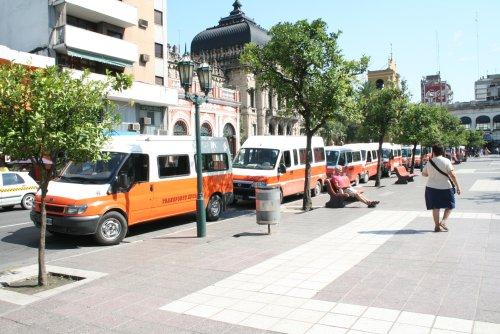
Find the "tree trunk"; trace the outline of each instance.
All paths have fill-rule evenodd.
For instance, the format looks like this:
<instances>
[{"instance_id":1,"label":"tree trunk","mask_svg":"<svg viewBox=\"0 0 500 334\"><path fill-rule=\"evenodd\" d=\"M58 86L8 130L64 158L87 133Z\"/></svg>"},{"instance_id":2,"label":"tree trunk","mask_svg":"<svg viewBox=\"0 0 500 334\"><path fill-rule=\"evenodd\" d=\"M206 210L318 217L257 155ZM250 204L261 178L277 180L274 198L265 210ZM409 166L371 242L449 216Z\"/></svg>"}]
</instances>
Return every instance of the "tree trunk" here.
<instances>
[{"instance_id":1,"label":"tree trunk","mask_svg":"<svg viewBox=\"0 0 500 334\"><path fill-rule=\"evenodd\" d=\"M47 283L47 276L45 260L45 247L46 225L46 208L45 201L48 189L49 177L46 168L42 163L42 171L41 194L41 218L40 235L38 253L38 286L45 286Z\"/></svg>"},{"instance_id":2,"label":"tree trunk","mask_svg":"<svg viewBox=\"0 0 500 334\"><path fill-rule=\"evenodd\" d=\"M304 211L310 211L312 208L311 191L310 187L311 175L311 162L312 152L311 148L312 144L312 135L308 132L306 136L307 140L306 149L306 156L305 179L304 185L303 208Z\"/></svg>"},{"instance_id":3,"label":"tree trunk","mask_svg":"<svg viewBox=\"0 0 500 334\"><path fill-rule=\"evenodd\" d=\"M383 136L381 136L378 143L379 145L378 150L377 169L377 173L375 185L377 187L379 187L381 182L380 183L382 171L382 154Z\"/></svg>"},{"instance_id":4,"label":"tree trunk","mask_svg":"<svg viewBox=\"0 0 500 334\"><path fill-rule=\"evenodd\" d=\"M416 141L413 146L412 152L411 169L410 173L414 173L415 159L415 157L417 144Z\"/></svg>"}]
</instances>

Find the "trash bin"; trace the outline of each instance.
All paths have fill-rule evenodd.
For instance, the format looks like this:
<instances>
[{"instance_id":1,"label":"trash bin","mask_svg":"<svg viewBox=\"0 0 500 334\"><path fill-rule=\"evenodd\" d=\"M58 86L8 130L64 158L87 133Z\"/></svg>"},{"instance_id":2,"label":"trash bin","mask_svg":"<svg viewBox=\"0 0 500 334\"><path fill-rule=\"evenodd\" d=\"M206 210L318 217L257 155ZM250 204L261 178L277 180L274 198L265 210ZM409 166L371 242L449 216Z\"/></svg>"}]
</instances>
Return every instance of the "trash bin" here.
<instances>
[{"instance_id":1,"label":"trash bin","mask_svg":"<svg viewBox=\"0 0 500 334\"><path fill-rule=\"evenodd\" d=\"M268 225L268 234L271 234L271 225L275 225L279 223L281 216L280 208L281 204L281 192L279 187L265 186L267 187L258 187L255 189L256 193L256 216L257 224L262 225Z\"/></svg>"}]
</instances>

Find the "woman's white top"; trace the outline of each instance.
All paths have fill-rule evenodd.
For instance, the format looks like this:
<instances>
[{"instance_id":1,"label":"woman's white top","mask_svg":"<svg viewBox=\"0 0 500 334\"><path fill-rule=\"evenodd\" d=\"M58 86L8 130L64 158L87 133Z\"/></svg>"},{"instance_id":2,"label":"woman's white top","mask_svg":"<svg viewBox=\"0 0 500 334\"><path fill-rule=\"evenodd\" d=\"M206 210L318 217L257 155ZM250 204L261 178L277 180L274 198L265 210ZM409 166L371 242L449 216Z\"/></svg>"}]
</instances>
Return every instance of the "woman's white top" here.
<instances>
[{"instance_id":1,"label":"woman's white top","mask_svg":"<svg viewBox=\"0 0 500 334\"><path fill-rule=\"evenodd\" d=\"M452 188L451 184L448 178L444 175L437 171L429 162L424 167L423 171L428 174L427 187L438 189L448 189ZM432 158L432 160L436 165L442 171L447 174L453 170L453 166L450 160L442 156Z\"/></svg>"}]
</instances>

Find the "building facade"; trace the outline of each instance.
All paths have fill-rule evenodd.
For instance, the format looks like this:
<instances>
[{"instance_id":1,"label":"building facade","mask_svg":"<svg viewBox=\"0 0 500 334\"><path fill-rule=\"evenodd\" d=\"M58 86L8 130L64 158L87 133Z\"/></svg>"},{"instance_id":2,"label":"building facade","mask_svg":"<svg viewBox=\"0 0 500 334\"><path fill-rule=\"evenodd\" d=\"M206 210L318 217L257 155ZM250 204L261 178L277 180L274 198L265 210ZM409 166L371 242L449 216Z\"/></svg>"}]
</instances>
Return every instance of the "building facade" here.
<instances>
[{"instance_id":1,"label":"building facade","mask_svg":"<svg viewBox=\"0 0 500 334\"><path fill-rule=\"evenodd\" d=\"M140 129L144 133L158 133L165 128L167 107L178 103L177 91L166 86L165 76L168 71L168 63L166 57L166 33L167 13L166 0L18 0L0 2L0 43L12 49L52 57L58 66L71 69L77 74L84 69L89 69L94 79L104 79L105 72L133 74L135 81L130 89L122 92L114 92L109 95L110 99L116 102L123 122L117 130L126 131Z\"/></svg>"},{"instance_id":2,"label":"building facade","mask_svg":"<svg viewBox=\"0 0 500 334\"><path fill-rule=\"evenodd\" d=\"M252 42L262 46L271 40L266 30L259 26L242 12L242 4L238 0L233 3L233 9L228 16L221 19L218 25L207 29L195 36L191 44L191 52L194 59L206 60L220 68L225 84L234 87L239 93L241 101L240 119L241 135L242 140L254 135L300 135L300 123L298 117L281 117L282 101L272 92L259 86L254 74L247 72L240 63L239 58L246 43Z\"/></svg>"},{"instance_id":3,"label":"building facade","mask_svg":"<svg viewBox=\"0 0 500 334\"><path fill-rule=\"evenodd\" d=\"M475 101L483 101L500 100L500 74L495 74L493 75L488 75L482 78L475 82Z\"/></svg>"},{"instance_id":4,"label":"building facade","mask_svg":"<svg viewBox=\"0 0 500 334\"><path fill-rule=\"evenodd\" d=\"M368 71L367 74L368 81L374 84L378 88L382 88L389 83L393 84L400 85L400 76L397 70L397 65L391 54L391 56L388 61L388 67L382 70Z\"/></svg>"},{"instance_id":5,"label":"building facade","mask_svg":"<svg viewBox=\"0 0 500 334\"><path fill-rule=\"evenodd\" d=\"M450 85L445 81L441 79L440 73L435 75L431 75L424 77L421 81L421 103L444 105L452 102L453 98L453 92Z\"/></svg>"},{"instance_id":6,"label":"building facade","mask_svg":"<svg viewBox=\"0 0 500 334\"><path fill-rule=\"evenodd\" d=\"M240 98L238 90L226 88L226 82L223 70L217 66L212 67L214 89L210 92L208 103L205 103L200 106L200 126L202 136L210 136L225 137L228 141L231 152L234 156L239 148L240 138ZM192 102L186 100L184 90L181 86L178 71L177 62L182 58L176 47L169 47L169 57L168 86L178 91L179 101L177 105L168 107L168 112L167 121L169 134L174 135L195 135L195 110ZM197 77L196 76L193 81L192 93L200 93L200 87Z\"/></svg>"},{"instance_id":7,"label":"building facade","mask_svg":"<svg viewBox=\"0 0 500 334\"><path fill-rule=\"evenodd\" d=\"M485 139L488 143L490 147L495 147L500 146L500 100L494 100L490 101L475 101L460 103L449 104L447 107L451 114L459 118L462 124L466 129L483 131L485 135Z\"/></svg>"}]
</instances>

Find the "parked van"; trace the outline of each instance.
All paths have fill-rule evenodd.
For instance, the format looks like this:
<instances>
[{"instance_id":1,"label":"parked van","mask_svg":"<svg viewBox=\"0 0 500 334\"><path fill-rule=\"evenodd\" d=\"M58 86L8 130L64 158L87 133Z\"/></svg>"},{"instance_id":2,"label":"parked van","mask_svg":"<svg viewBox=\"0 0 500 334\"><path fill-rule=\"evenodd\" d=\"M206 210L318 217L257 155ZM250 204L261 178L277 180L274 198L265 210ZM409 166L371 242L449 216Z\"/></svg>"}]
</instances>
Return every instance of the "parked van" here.
<instances>
[{"instance_id":1,"label":"parked van","mask_svg":"<svg viewBox=\"0 0 500 334\"><path fill-rule=\"evenodd\" d=\"M403 146L402 149L402 164L406 167L411 169L413 146ZM415 167L419 167L421 163L421 146L417 144L415 155Z\"/></svg>"},{"instance_id":2,"label":"parked van","mask_svg":"<svg viewBox=\"0 0 500 334\"><path fill-rule=\"evenodd\" d=\"M335 167L340 166L344 167L344 174L349 177L350 181L358 185L361 179L365 180L365 162L362 157L361 148L355 144L340 146L330 146L325 148L327 157L327 174L330 178L333 175ZM365 152L365 158L366 156L366 150Z\"/></svg>"},{"instance_id":3,"label":"parked van","mask_svg":"<svg viewBox=\"0 0 500 334\"><path fill-rule=\"evenodd\" d=\"M261 186L279 186L283 197L304 192L306 153L306 136L251 136L245 141L233 162L233 172L234 194L236 200L255 200L255 188ZM323 188L326 177L326 165L323 139L319 137L312 137L311 183L312 196L319 194Z\"/></svg>"},{"instance_id":4,"label":"parked van","mask_svg":"<svg viewBox=\"0 0 500 334\"><path fill-rule=\"evenodd\" d=\"M395 168L402 165L402 149L401 145L388 143L383 143L382 149L383 157L382 175L387 176L394 172Z\"/></svg>"},{"instance_id":5,"label":"parked van","mask_svg":"<svg viewBox=\"0 0 500 334\"><path fill-rule=\"evenodd\" d=\"M50 182L46 199L47 219L47 229L53 233L80 235L94 235L99 244L106 245L119 243L125 236L129 226L162 218L195 212L197 195L195 161L196 144L193 137L179 136L133 136L131 137L114 137L102 150L109 153L109 159L94 162L75 163L71 161L63 170L58 178ZM218 219L226 204L232 197L232 170L229 147L225 138L202 137L204 199L206 206L207 220L213 221ZM31 218L35 225L40 226L40 193L35 198L35 207L31 214Z\"/></svg>"}]
</instances>

